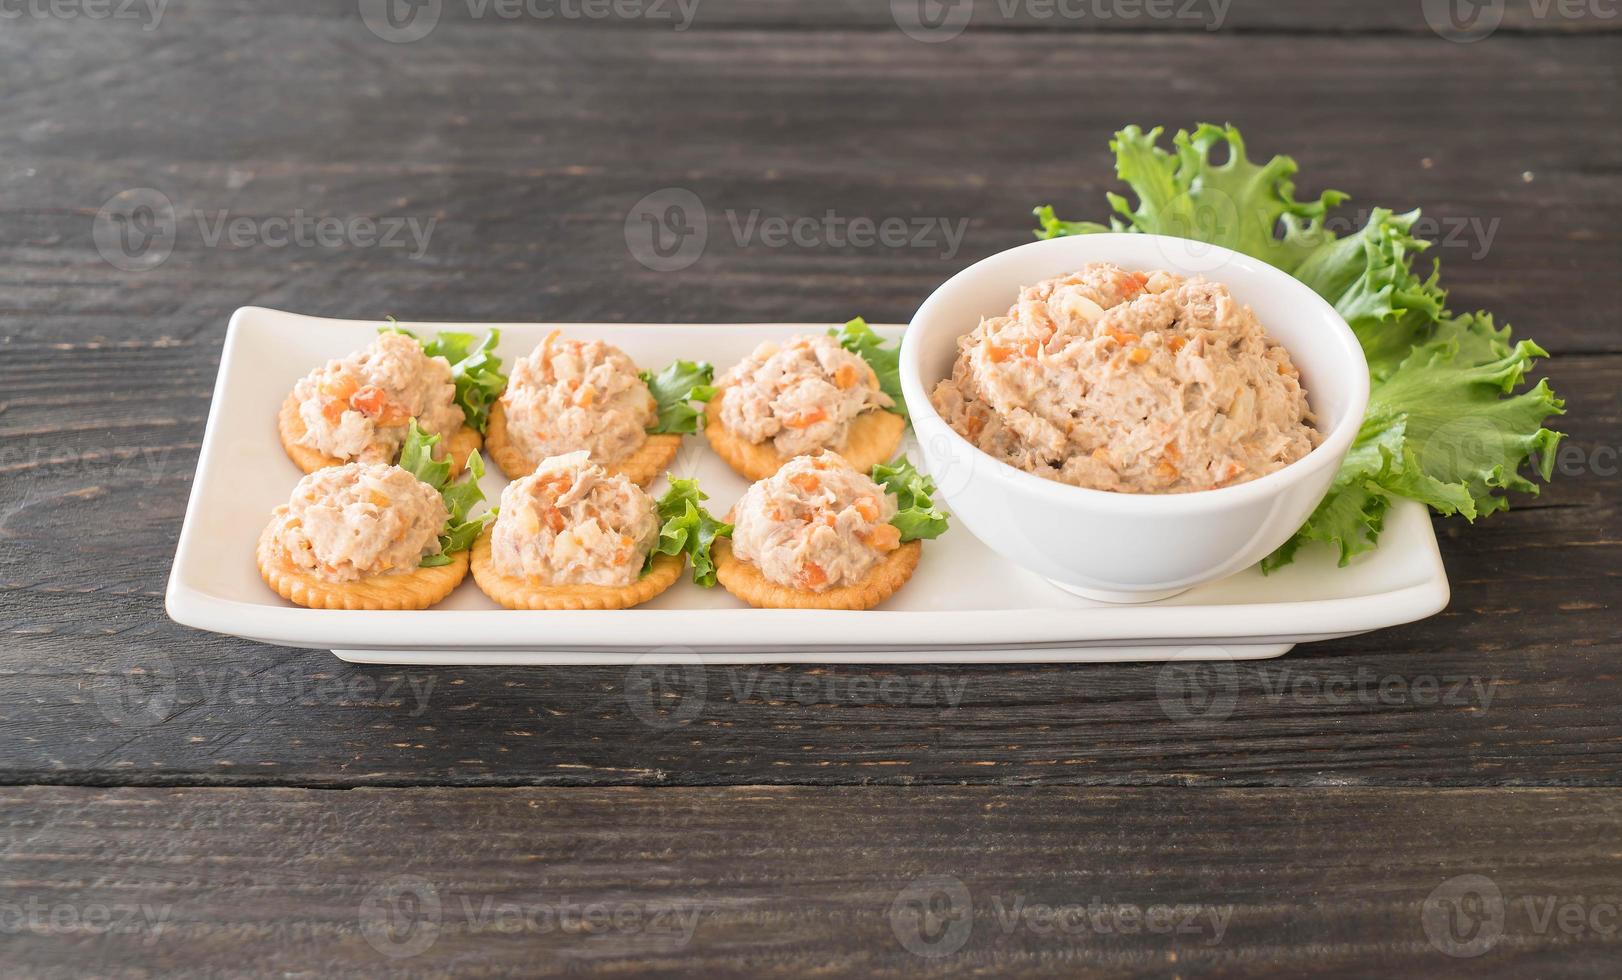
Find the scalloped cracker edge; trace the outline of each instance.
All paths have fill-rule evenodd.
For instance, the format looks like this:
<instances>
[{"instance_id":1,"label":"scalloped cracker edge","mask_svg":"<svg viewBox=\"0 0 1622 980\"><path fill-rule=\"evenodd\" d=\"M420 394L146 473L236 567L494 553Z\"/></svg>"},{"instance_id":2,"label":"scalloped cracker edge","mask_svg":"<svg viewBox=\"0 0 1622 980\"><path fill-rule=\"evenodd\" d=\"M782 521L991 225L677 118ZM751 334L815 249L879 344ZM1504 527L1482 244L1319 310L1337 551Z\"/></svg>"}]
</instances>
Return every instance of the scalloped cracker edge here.
<instances>
[{"instance_id":1,"label":"scalloped cracker edge","mask_svg":"<svg viewBox=\"0 0 1622 980\"><path fill-rule=\"evenodd\" d=\"M679 453L682 437L677 434L648 434L641 445L627 457L614 464L604 464L610 473L624 476L645 489L670 467ZM507 479L514 480L533 474L539 462L531 460L509 439L502 400L498 399L491 406L486 432L485 447L493 461Z\"/></svg>"},{"instance_id":2,"label":"scalloped cracker edge","mask_svg":"<svg viewBox=\"0 0 1622 980\"><path fill-rule=\"evenodd\" d=\"M792 458L781 454L769 443L751 443L727 428L720 419L721 405L729 389L722 387L706 405L704 433L712 448L733 470L753 482L770 477ZM848 428L844 445L831 447L861 472L866 473L875 465L890 460L899 448L906 428L906 422L901 416L886 410L870 410L855 418Z\"/></svg>"},{"instance_id":3,"label":"scalloped cracker edge","mask_svg":"<svg viewBox=\"0 0 1622 980\"><path fill-rule=\"evenodd\" d=\"M475 582L486 595L506 608L518 610L614 610L631 608L646 602L667 590L680 579L685 563L682 555L657 555L650 570L626 586L603 586L576 584L546 585L496 571L492 558L491 529L487 528L472 546L472 571Z\"/></svg>"},{"instance_id":4,"label":"scalloped cracker edge","mask_svg":"<svg viewBox=\"0 0 1622 980\"><path fill-rule=\"evenodd\" d=\"M732 595L758 608L864 610L873 608L888 599L908 581L917 567L922 550L920 541L907 542L879 561L861 582L817 592L787 587L767 579L755 565L733 555L730 539L717 539L712 549L718 581Z\"/></svg>"},{"instance_id":5,"label":"scalloped cracker edge","mask_svg":"<svg viewBox=\"0 0 1622 980\"><path fill-rule=\"evenodd\" d=\"M267 585L285 599L298 605L314 609L375 610L424 610L445 599L467 577L469 558L467 551L452 554L450 564L426 568L420 567L408 573L369 576L353 582L331 582L312 575L294 566L273 536L274 520L261 533L256 550L256 558L260 573Z\"/></svg>"}]
</instances>

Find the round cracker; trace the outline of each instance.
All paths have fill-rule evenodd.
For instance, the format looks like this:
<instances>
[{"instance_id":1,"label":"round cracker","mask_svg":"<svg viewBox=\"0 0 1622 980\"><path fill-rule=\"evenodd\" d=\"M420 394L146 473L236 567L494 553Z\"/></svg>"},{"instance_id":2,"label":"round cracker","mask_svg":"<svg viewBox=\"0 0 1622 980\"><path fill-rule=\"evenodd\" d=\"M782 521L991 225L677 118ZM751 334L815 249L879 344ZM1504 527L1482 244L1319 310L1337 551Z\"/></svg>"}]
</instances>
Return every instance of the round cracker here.
<instances>
[{"instance_id":1,"label":"round cracker","mask_svg":"<svg viewBox=\"0 0 1622 980\"><path fill-rule=\"evenodd\" d=\"M679 453L682 436L675 434L648 434L642 443L628 456L616 463L603 465L610 473L622 475L645 489L670 467ZM485 446L496 465L510 481L533 474L539 461L531 459L510 439L502 403L499 399L491 405Z\"/></svg>"},{"instance_id":2,"label":"round cracker","mask_svg":"<svg viewBox=\"0 0 1622 980\"><path fill-rule=\"evenodd\" d=\"M729 388L721 388L706 406L704 433L714 451L739 474L753 481L768 478L792 458L779 453L770 442L752 443L727 428L721 421L721 404ZM830 447L864 474L875 465L890 460L900 446L907 424L901 416L887 410L875 409L861 414L849 425L844 445Z\"/></svg>"},{"instance_id":3,"label":"round cracker","mask_svg":"<svg viewBox=\"0 0 1622 980\"><path fill-rule=\"evenodd\" d=\"M476 583L490 598L509 609L522 610L613 610L630 608L648 601L670 588L681 576L685 561L681 555L657 555L651 568L634 582L624 586L567 585L547 585L499 572L492 561L491 529L487 528L472 546L472 572Z\"/></svg>"},{"instance_id":4,"label":"round cracker","mask_svg":"<svg viewBox=\"0 0 1622 980\"><path fill-rule=\"evenodd\" d=\"M343 465L351 461L327 455L302 443L307 428L299 412L299 404L294 394L289 393L278 414L278 429L281 442L288 456L307 474L327 467ZM452 467L452 479L460 475L469 456L481 448L483 440L477 430L465 425L442 440L436 447L436 459L450 459Z\"/></svg>"},{"instance_id":5,"label":"round cracker","mask_svg":"<svg viewBox=\"0 0 1622 980\"><path fill-rule=\"evenodd\" d=\"M738 557L732 551L730 539L718 538L712 548L718 582L733 595L757 608L864 610L873 608L890 597L906 583L916 568L921 555L921 541L914 541L903 544L880 560L859 583L837 587L818 592L783 586L766 578L754 564Z\"/></svg>"},{"instance_id":6,"label":"round cracker","mask_svg":"<svg viewBox=\"0 0 1622 980\"><path fill-rule=\"evenodd\" d=\"M468 551L454 553L448 565L417 568L407 573L375 575L349 582L331 582L313 575L293 564L274 536L272 521L261 534L256 550L256 560L264 581L282 597L298 605L316 609L374 610L417 610L429 608L446 598L465 577L469 569Z\"/></svg>"}]
</instances>

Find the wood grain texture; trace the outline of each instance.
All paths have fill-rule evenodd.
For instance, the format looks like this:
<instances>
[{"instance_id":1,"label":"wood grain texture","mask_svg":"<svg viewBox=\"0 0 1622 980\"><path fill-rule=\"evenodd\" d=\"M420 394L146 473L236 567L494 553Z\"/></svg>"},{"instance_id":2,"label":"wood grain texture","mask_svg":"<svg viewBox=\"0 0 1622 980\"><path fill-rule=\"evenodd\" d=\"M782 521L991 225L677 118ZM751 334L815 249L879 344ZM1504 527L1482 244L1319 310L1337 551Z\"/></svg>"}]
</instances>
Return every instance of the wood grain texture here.
<instances>
[{"instance_id":1,"label":"wood grain texture","mask_svg":"<svg viewBox=\"0 0 1622 980\"><path fill-rule=\"evenodd\" d=\"M1421 3L1408 0L945 0L938 15L944 23L954 23L952 11L968 9L967 31L1095 31L1128 32L1163 31L1305 33L1385 33L1427 35L1433 33ZM587 15L584 11L607 4L573 3L580 16L527 16L500 12L523 9L513 0L484 3L446 0L438 11L439 23L467 23L493 30L524 29L549 32L609 28L671 32L679 23L683 31L767 28L781 31L844 30L896 31L912 0L689 0L687 16L675 1L630 5L630 16ZM1499 30L1505 33L1550 33L1613 32L1622 27L1609 4L1575 0L1502 0ZM187 22L209 18L278 17L357 23L357 5L316 0L282 0L271 6L248 0L169 0L165 20ZM562 11L567 5L530 1L530 9Z\"/></svg>"},{"instance_id":2,"label":"wood grain texture","mask_svg":"<svg viewBox=\"0 0 1622 980\"><path fill-rule=\"evenodd\" d=\"M85 973L370 976L553 975L585 971L721 976L1105 976L1169 974L1502 977L1614 977L1622 863L1612 845L1622 820L1617 794L1590 790L1062 790L1046 789L816 790L749 787L703 790L109 790L30 787L0 791L0 914L17 923L4 939L8 977L59 976L69 961ZM1481 954L1471 958L1425 909L1476 883L1481 890ZM936 916L920 931L920 908Z\"/></svg>"},{"instance_id":3,"label":"wood grain texture","mask_svg":"<svg viewBox=\"0 0 1622 980\"><path fill-rule=\"evenodd\" d=\"M228 16L212 8L153 31L85 21L18 21L0 37L7 156L0 333L47 341L214 339L233 308L248 302L327 315L439 319L714 320L905 320L933 287L965 263L1031 238L1031 206L1051 202L1069 216L1103 218L1114 181L1107 139L1121 125L1227 120L1242 126L1255 153L1294 153L1303 167L1302 192L1342 188L1361 206L1425 207L1458 308L1488 307L1558 352L1622 350L1601 282L1586 271L1622 262L1616 177L1622 164L1616 37L1506 36L1467 46L1419 36L1275 37L1197 32L1114 35L996 32L933 46L887 31L509 30L449 21L417 45L387 45L350 20L292 14ZM100 260L92 241L93 216L116 193L140 186L165 193L179 215L174 253L153 271L125 273ZM625 217L644 196L671 187L689 188L703 202L710 232L703 257L680 273L644 269L626 246ZM211 238L221 218L286 219L414 219L426 244L403 234L402 247L279 247ZM750 220L818 218L935 222L918 246L836 247L820 231L809 246L770 247Z\"/></svg>"}]
</instances>

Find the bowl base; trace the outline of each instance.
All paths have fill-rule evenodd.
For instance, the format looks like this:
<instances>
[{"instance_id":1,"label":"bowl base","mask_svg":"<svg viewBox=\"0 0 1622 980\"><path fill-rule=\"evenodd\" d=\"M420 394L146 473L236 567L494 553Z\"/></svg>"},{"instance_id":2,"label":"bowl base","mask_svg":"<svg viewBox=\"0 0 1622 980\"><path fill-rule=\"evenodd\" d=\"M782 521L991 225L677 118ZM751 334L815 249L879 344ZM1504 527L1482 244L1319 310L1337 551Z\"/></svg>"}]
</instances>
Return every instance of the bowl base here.
<instances>
[{"instance_id":1,"label":"bowl base","mask_svg":"<svg viewBox=\"0 0 1622 980\"><path fill-rule=\"evenodd\" d=\"M1152 602L1172 597L1188 591L1188 587L1165 590L1157 590L1138 592L1125 592L1075 587L1048 578L1050 584L1067 593L1088 599L1116 604L1138 604Z\"/></svg>"}]
</instances>

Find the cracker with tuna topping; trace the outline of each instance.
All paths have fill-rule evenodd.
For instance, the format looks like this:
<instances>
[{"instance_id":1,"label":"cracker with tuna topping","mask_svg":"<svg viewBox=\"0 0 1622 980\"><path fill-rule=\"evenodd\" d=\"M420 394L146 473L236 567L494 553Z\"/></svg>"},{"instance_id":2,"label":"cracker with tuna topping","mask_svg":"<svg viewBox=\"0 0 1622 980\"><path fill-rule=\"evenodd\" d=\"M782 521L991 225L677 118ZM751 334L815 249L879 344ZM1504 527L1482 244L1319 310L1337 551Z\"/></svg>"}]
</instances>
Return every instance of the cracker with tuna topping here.
<instances>
[{"instance_id":1,"label":"cracker with tuna topping","mask_svg":"<svg viewBox=\"0 0 1622 980\"><path fill-rule=\"evenodd\" d=\"M302 443L307 430L299 411L299 402L294 394L289 393L278 414L278 432L284 449L291 460L306 474L327 467L342 465L350 461L327 455ZM476 430L465 425L448 435L444 442L444 448L436 454L438 458L447 459L451 464L453 477L460 475L466 458L481 448L484 440Z\"/></svg>"},{"instance_id":2,"label":"cracker with tuna topping","mask_svg":"<svg viewBox=\"0 0 1622 980\"><path fill-rule=\"evenodd\" d=\"M630 455L616 462L603 464L608 471L624 476L645 489L670 467L679 453L682 437L677 434L650 434ZM515 480L534 473L539 461L531 459L512 441L508 432L505 410L500 400L491 404L485 447L495 464L509 480Z\"/></svg>"},{"instance_id":3,"label":"cracker with tuna topping","mask_svg":"<svg viewBox=\"0 0 1622 980\"><path fill-rule=\"evenodd\" d=\"M630 608L648 601L667 590L680 578L684 565L683 555L656 555L647 571L635 581L623 586L605 586L582 584L551 585L501 573L492 560L491 529L486 529L474 543L471 554L472 572L475 582L486 595L506 608L517 610L613 610Z\"/></svg>"},{"instance_id":4,"label":"cracker with tuna topping","mask_svg":"<svg viewBox=\"0 0 1622 980\"><path fill-rule=\"evenodd\" d=\"M469 558L466 550L449 555L450 563L429 567L418 567L405 573L373 575L349 582L333 582L312 575L296 567L276 540L273 524L261 534L256 551L258 567L264 581L283 598L298 605L316 609L369 610L419 610L429 608L446 598L464 579L469 569Z\"/></svg>"},{"instance_id":5,"label":"cracker with tuna topping","mask_svg":"<svg viewBox=\"0 0 1622 980\"><path fill-rule=\"evenodd\" d=\"M909 580L918 564L922 549L920 540L908 542L883 557L860 582L819 592L788 587L769 580L752 564L734 555L730 541L718 538L713 548L717 579L727 591L752 606L761 608L868 610L887 600Z\"/></svg>"},{"instance_id":6,"label":"cracker with tuna topping","mask_svg":"<svg viewBox=\"0 0 1622 980\"><path fill-rule=\"evenodd\" d=\"M721 387L706 406L704 433L712 448L733 470L751 481L772 477L791 457L778 452L770 442L752 443L726 428L721 419L721 408L729 388ZM874 410L863 413L851 421L844 446L830 447L858 469L864 470L890 459L900 447L907 423L900 415L884 410Z\"/></svg>"}]
</instances>

